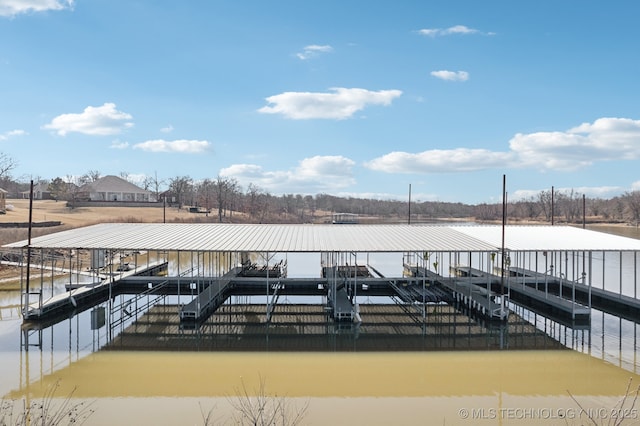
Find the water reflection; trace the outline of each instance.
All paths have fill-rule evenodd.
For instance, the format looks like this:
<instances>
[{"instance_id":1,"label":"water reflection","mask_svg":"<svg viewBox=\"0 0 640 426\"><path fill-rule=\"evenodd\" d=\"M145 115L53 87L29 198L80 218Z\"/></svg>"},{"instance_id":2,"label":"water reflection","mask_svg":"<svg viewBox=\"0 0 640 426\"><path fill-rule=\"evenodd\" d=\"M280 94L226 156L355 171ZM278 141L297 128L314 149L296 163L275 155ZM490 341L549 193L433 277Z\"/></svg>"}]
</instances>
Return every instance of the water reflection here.
<instances>
[{"instance_id":1,"label":"water reflection","mask_svg":"<svg viewBox=\"0 0 640 426\"><path fill-rule=\"evenodd\" d=\"M420 412L426 404L450 423L456 423L460 406L493 409L497 407L552 406L546 397L562 398L559 407L574 407L566 392L569 387L578 395L620 395L630 376L637 381L637 322L593 309L588 327L546 316L511 302L508 323L493 323L482 320L460 306L428 303L422 315L410 305L391 303L388 298L358 296L362 324L336 324L327 316L325 299L318 297L282 296L270 322L266 322L266 298L254 296L233 296L204 322L190 328L180 322L178 308L191 300L192 294L172 295L165 294L117 295L95 307L49 324L21 326L19 293L0 293L0 372L3 378L0 393L16 397L41 394L48 384L63 378L63 393L77 386L79 398L153 397L225 397L245 379L251 386L262 375L277 392L293 396L375 398L360 408L371 413L384 404L378 398L398 398L416 403L407 408L408 412ZM204 255L184 256L162 254L170 260L170 274L217 274L227 270L237 259ZM285 259L292 277L319 277L319 256L287 255ZM402 274L402 255L371 255L365 260L388 277ZM44 289L55 294L64 291L65 278ZM319 412L314 418L316 424L334 420ZM614 255L612 263L621 258L623 266L634 260ZM389 412L404 404L395 399ZM439 258L440 265L448 265L451 259ZM332 400L332 411L341 402ZM153 410L163 411L161 401ZM636 290L624 288L625 295ZM137 262L150 261L139 256ZM594 275L606 273L598 269Z\"/></svg>"},{"instance_id":2,"label":"water reflection","mask_svg":"<svg viewBox=\"0 0 640 426\"><path fill-rule=\"evenodd\" d=\"M594 310L592 326L584 328L572 327L514 305L507 323L486 323L454 306L442 304L428 305L425 323L413 318L397 305L377 303L375 299L361 305L362 324L343 326L332 323L327 316L322 304L300 303L299 298L291 297L278 307L271 323L265 323L266 305L242 298L232 298L202 324L194 328L181 326L178 314L180 303L178 296L142 297L121 294L91 310L83 312L47 327L24 327L20 334L20 378L18 388L29 387L30 383L68 368L93 353L102 352L114 353L149 351L154 353L189 352L271 353L283 357L285 352L339 352L380 353L393 358L389 351L448 351L472 351L476 358L478 349L497 357L495 350L536 350L539 356L556 358L568 348L608 362L632 373L637 373L637 324Z\"/></svg>"}]
</instances>

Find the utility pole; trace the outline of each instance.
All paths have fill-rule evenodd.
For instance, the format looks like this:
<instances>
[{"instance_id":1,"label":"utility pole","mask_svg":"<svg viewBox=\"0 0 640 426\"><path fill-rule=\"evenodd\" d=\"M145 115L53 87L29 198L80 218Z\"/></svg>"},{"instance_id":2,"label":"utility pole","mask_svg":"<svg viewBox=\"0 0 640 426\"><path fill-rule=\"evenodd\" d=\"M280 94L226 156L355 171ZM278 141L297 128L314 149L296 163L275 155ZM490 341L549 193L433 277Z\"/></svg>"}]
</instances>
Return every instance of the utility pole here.
<instances>
[{"instance_id":1,"label":"utility pole","mask_svg":"<svg viewBox=\"0 0 640 426\"><path fill-rule=\"evenodd\" d=\"M408 223L410 226L411 222L411 184L409 184L409 190L408 207Z\"/></svg>"}]
</instances>

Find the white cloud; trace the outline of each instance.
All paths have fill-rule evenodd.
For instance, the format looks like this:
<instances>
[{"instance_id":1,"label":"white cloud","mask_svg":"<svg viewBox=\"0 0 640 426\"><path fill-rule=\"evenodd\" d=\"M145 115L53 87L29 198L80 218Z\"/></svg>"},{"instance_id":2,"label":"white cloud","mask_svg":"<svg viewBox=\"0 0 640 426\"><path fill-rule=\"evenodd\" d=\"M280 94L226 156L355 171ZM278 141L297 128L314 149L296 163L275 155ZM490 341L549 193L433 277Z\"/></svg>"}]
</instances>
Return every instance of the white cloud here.
<instances>
[{"instance_id":1,"label":"white cloud","mask_svg":"<svg viewBox=\"0 0 640 426\"><path fill-rule=\"evenodd\" d=\"M25 130L16 129L14 130L8 131L1 134L0 135L0 141L4 141L17 136L23 136L28 134Z\"/></svg>"},{"instance_id":2,"label":"white cloud","mask_svg":"<svg viewBox=\"0 0 640 426\"><path fill-rule=\"evenodd\" d=\"M632 191L636 191L640 190L640 181L636 181L631 184L631 189Z\"/></svg>"},{"instance_id":3,"label":"white cloud","mask_svg":"<svg viewBox=\"0 0 640 426\"><path fill-rule=\"evenodd\" d=\"M96 136L113 135L121 133L124 130L133 127L132 119L132 115L117 110L115 103L106 103L99 107L87 106L81 114L73 113L63 114L56 117L48 124L43 126L44 129L53 130L60 136L64 136L68 133L73 132Z\"/></svg>"},{"instance_id":4,"label":"white cloud","mask_svg":"<svg viewBox=\"0 0 640 426\"><path fill-rule=\"evenodd\" d=\"M571 171L590 165L598 161L631 160L640 159L640 120L635 120L624 118L600 118L591 123L584 123L567 131L545 132L540 132L528 134L518 134L509 142L510 148L519 158L523 166Z\"/></svg>"},{"instance_id":5,"label":"white cloud","mask_svg":"<svg viewBox=\"0 0 640 426\"><path fill-rule=\"evenodd\" d=\"M201 153L207 151L210 146L210 142L202 140L178 140L168 141L160 139L155 140L151 140L133 145L133 149L139 149L144 151L153 152L187 153Z\"/></svg>"},{"instance_id":6,"label":"white cloud","mask_svg":"<svg viewBox=\"0 0 640 426\"><path fill-rule=\"evenodd\" d=\"M170 123L169 125L160 129L161 132L166 133L171 133L174 129L174 128Z\"/></svg>"},{"instance_id":7,"label":"white cloud","mask_svg":"<svg viewBox=\"0 0 640 426\"><path fill-rule=\"evenodd\" d=\"M389 173L431 173L464 172L472 171L495 167L502 167L508 161L513 159L512 154L504 152L494 152L483 149L474 149L458 148L450 150L430 150L418 153L409 153L396 151L375 159L365 164L368 168Z\"/></svg>"},{"instance_id":8,"label":"white cloud","mask_svg":"<svg viewBox=\"0 0 640 426\"><path fill-rule=\"evenodd\" d=\"M399 90L390 90L372 91L356 88L332 88L329 93L295 92L287 92L265 98L270 105L259 109L259 113L280 114L291 119L348 119L355 113L370 105L390 105L393 100L403 93Z\"/></svg>"},{"instance_id":9,"label":"white cloud","mask_svg":"<svg viewBox=\"0 0 640 426\"><path fill-rule=\"evenodd\" d=\"M12 17L22 13L37 12L42 12L50 10L58 10L71 9L74 4L74 0L0 0L0 16Z\"/></svg>"},{"instance_id":10,"label":"white cloud","mask_svg":"<svg viewBox=\"0 0 640 426\"><path fill-rule=\"evenodd\" d=\"M302 60L306 60L316 56L322 53L329 53L333 51L333 48L329 45L308 45L303 48L303 51L296 54L297 57Z\"/></svg>"},{"instance_id":11,"label":"white cloud","mask_svg":"<svg viewBox=\"0 0 640 426\"><path fill-rule=\"evenodd\" d=\"M309 158L303 159L296 168L286 171L266 171L260 166L252 164L237 164L221 170L220 175L235 178L242 185L254 184L271 192L279 193L292 192L310 194L327 191L328 192L347 187L355 183L352 170L355 164L352 160L342 156L316 156Z\"/></svg>"},{"instance_id":12,"label":"white cloud","mask_svg":"<svg viewBox=\"0 0 640 426\"><path fill-rule=\"evenodd\" d=\"M473 34L477 34L482 33L478 30L462 25L456 25L451 27L443 29L439 28L423 29L417 31L419 34L431 37L451 35L456 35L460 34L462 35Z\"/></svg>"},{"instance_id":13,"label":"white cloud","mask_svg":"<svg viewBox=\"0 0 640 426\"><path fill-rule=\"evenodd\" d=\"M115 140L111 142L110 148L115 149L125 149L129 147L129 143L125 141Z\"/></svg>"},{"instance_id":14,"label":"white cloud","mask_svg":"<svg viewBox=\"0 0 640 426\"><path fill-rule=\"evenodd\" d=\"M532 168L543 170L573 171L577 169L589 166L598 161L640 160L640 120L621 118L601 118L591 123L585 123L567 131L541 132L526 134L516 134L509 142L509 150L504 152L479 149L458 148L449 150L430 150L418 153L392 152L370 161L365 165L371 169L391 173L429 173L462 172L495 168Z\"/></svg>"},{"instance_id":15,"label":"white cloud","mask_svg":"<svg viewBox=\"0 0 640 426\"><path fill-rule=\"evenodd\" d=\"M430 74L435 77L443 80L450 81L467 81L469 78L469 73L465 71L458 71L440 70L438 71L432 71Z\"/></svg>"}]
</instances>

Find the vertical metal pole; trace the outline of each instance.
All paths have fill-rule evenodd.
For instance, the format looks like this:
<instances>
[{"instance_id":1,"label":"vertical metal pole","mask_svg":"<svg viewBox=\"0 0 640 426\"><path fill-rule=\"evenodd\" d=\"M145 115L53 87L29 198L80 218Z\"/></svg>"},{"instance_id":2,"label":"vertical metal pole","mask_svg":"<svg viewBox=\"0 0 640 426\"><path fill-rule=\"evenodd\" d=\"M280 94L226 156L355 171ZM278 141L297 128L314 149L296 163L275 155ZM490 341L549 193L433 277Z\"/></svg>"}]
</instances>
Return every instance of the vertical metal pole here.
<instances>
[{"instance_id":1,"label":"vertical metal pole","mask_svg":"<svg viewBox=\"0 0 640 426\"><path fill-rule=\"evenodd\" d=\"M593 258L593 252L589 251L589 309L591 309L591 286L593 283L593 264L592 266Z\"/></svg>"},{"instance_id":2,"label":"vertical metal pole","mask_svg":"<svg viewBox=\"0 0 640 426\"><path fill-rule=\"evenodd\" d=\"M409 190L408 207L408 223L410 226L411 222L411 184L409 184Z\"/></svg>"},{"instance_id":3,"label":"vertical metal pole","mask_svg":"<svg viewBox=\"0 0 640 426\"><path fill-rule=\"evenodd\" d=\"M622 267L623 259L623 253L621 250L619 253L619 293L620 297L622 296L623 288L622 289L623 275Z\"/></svg>"},{"instance_id":4,"label":"vertical metal pole","mask_svg":"<svg viewBox=\"0 0 640 426\"><path fill-rule=\"evenodd\" d=\"M269 316L269 263L269 252L266 252L266 257L265 255L266 261L266 305L265 310L266 318L270 317ZM264 323L268 326L269 320Z\"/></svg>"},{"instance_id":5,"label":"vertical metal pole","mask_svg":"<svg viewBox=\"0 0 640 426\"><path fill-rule=\"evenodd\" d=\"M554 199L555 194L554 193L554 188L552 185L551 194L551 225L554 226L554 214L555 216L554 207L555 207L554 204L555 200Z\"/></svg>"},{"instance_id":6,"label":"vertical metal pole","mask_svg":"<svg viewBox=\"0 0 640 426\"><path fill-rule=\"evenodd\" d=\"M30 275L31 253L32 224L33 198L33 186L34 188L33 180L30 181L29 214L28 232L27 255L26 282L25 305L23 309L23 314L26 319L28 317L29 309L29 304L30 300L29 296L30 290Z\"/></svg>"},{"instance_id":7,"label":"vertical metal pole","mask_svg":"<svg viewBox=\"0 0 640 426\"><path fill-rule=\"evenodd\" d=\"M572 319L575 320L575 305L576 303L575 296L576 266L576 257L577 253L573 251L572 258Z\"/></svg>"},{"instance_id":8,"label":"vertical metal pole","mask_svg":"<svg viewBox=\"0 0 640 426\"><path fill-rule=\"evenodd\" d=\"M586 197L584 193L582 198L583 216L583 229L587 228L586 227Z\"/></svg>"},{"instance_id":9,"label":"vertical metal pole","mask_svg":"<svg viewBox=\"0 0 640 426\"><path fill-rule=\"evenodd\" d=\"M606 264L605 260L606 254L606 253L603 249L602 253L603 257L602 264L602 289L605 290L606 270L605 272Z\"/></svg>"},{"instance_id":10,"label":"vertical metal pole","mask_svg":"<svg viewBox=\"0 0 640 426\"><path fill-rule=\"evenodd\" d=\"M502 231L501 250L502 250L501 263L501 315L503 314L505 306L504 289L504 283L505 275L504 271L505 261L505 239L506 217L506 175L503 175L503 190L502 227Z\"/></svg>"}]
</instances>

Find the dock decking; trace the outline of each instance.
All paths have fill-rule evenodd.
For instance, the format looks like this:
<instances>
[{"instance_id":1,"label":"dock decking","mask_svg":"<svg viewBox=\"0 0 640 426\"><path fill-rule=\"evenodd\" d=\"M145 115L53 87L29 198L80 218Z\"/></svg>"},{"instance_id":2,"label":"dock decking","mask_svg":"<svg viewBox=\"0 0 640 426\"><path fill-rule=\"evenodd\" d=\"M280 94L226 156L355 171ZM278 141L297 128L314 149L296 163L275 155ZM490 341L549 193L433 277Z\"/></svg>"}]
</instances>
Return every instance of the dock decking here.
<instances>
[{"instance_id":1,"label":"dock decking","mask_svg":"<svg viewBox=\"0 0 640 426\"><path fill-rule=\"evenodd\" d=\"M589 305L596 309L628 319L637 322L640 318L640 299L639 299L592 286L576 281L564 279L521 268L510 267L510 275L515 282L519 284L524 284L524 288L532 288L545 295L545 297L553 295L557 297L562 293L563 298L572 298L584 305ZM538 289L543 286L543 290Z\"/></svg>"},{"instance_id":2,"label":"dock decking","mask_svg":"<svg viewBox=\"0 0 640 426\"><path fill-rule=\"evenodd\" d=\"M483 285L490 288L496 289L504 285L505 289L508 290L510 299L526 307L539 308L545 311L553 313L560 316L565 316L573 320L582 321L588 321L591 314L591 309L587 306L581 304L574 300L570 300L560 296L547 293L525 284L521 281L518 282L510 281L510 276L503 277L480 270L464 266L453 267L456 276L466 277L466 279L477 280L478 286ZM536 273L531 271L532 276Z\"/></svg>"},{"instance_id":3,"label":"dock decking","mask_svg":"<svg viewBox=\"0 0 640 426\"><path fill-rule=\"evenodd\" d=\"M64 312L87 309L108 296L114 285L118 283L120 279L131 276L142 275L154 271L161 270L167 266L167 261L156 261L143 265L134 267L127 271L123 271L106 278L101 281L79 286L68 291L45 300L41 298L41 292L30 292L28 297L34 296L38 296L38 301L34 303L30 302L25 305L24 314L25 320L36 320L41 318L54 316Z\"/></svg>"}]
</instances>

